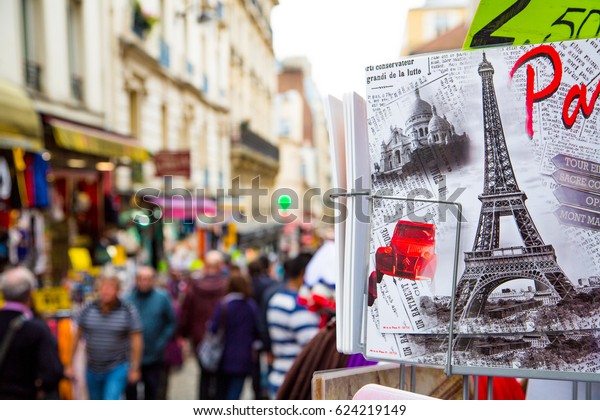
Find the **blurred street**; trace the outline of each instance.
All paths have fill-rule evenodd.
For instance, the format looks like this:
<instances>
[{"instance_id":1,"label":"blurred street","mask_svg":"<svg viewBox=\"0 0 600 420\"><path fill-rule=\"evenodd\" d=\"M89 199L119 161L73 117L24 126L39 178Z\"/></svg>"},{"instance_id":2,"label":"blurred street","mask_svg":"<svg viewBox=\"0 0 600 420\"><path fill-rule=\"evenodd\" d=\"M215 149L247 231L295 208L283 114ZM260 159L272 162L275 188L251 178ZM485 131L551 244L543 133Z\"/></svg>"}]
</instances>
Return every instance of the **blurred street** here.
<instances>
[{"instance_id":1,"label":"blurred street","mask_svg":"<svg viewBox=\"0 0 600 420\"><path fill-rule=\"evenodd\" d=\"M167 399L178 400L196 400L198 396L198 365L195 359L189 356L185 361L183 367L180 369L171 373L169 381L169 386L167 395ZM253 399L251 380L247 379L240 399L248 400L249 399Z\"/></svg>"}]
</instances>

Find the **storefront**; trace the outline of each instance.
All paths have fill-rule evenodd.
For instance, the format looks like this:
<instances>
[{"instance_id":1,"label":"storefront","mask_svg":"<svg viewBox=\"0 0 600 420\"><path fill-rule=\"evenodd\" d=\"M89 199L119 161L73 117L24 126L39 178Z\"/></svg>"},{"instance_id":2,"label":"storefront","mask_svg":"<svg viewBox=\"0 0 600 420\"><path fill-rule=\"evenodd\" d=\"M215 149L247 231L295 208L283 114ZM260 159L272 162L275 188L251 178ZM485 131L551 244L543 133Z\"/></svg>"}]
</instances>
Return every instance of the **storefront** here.
<instances>
[{"instance_id":1,"label":"storefront","mask_svg":"<svg viewBox=\"0 0 600 420\"><path fill-rule=\"evenodd\" d=\"M51 228L52 260L52 276L55 282L59 282L71 267L71 263L67 257L69 248L86 248L96 264L103 263L98 256L102 241L108 237L115 237L120 230L125 230L136 243L127 249L129 255L137 254L143 247L142 237L137 226L122 219L131 210L134 193L132 186L134 181L141 181L141 163L150 158L150 153L137 145L136 139L44 114L43 119L45 144L51 156L50 161L52 168L50 176L50 187L51 203L49 222Z\"/></svg>"},{"instance_id":2,"label":"storefront","mask_svg":"<svg viewBox=\"0 0 600 420\"><path fill-rule=\"evenodd\" d=\"M279 251L279 244L284 225L273 221L266 223L250 222L237 224L238 246L239 250L253 249L259 255Z\"/></svg>"},{"instance_id":3,"label":"storefront","mask_svg":"<svg viewBox=\"0 0 600 420\"><path fill-rule=\"evenodd\" d=\"M212 199L200 197L184 197L179 195L167 196L162 192L157 196L149 196L144 200L156 205L160 210L160 221L169 243L168 251L173 252L177 243L188 238L192 235L196 236L194 249L196 257L201 258L207 251L218 248L218 240L222 234L221 225L210 223L212 217L217 214L217 203Z\"/></svg>"},{"instance_id":4,"label":"storefront","mask_svg":"<svg viewBox=\"0 0 600 420\"><path fill-rule=\"evenodd\" d=\"M47 268L48 252L44 211L49 207L49 199L47 177L48 169L47 154L43 151L42 130L39 118L27 93L22 88L0 79L0 271L17 264L26 266L39 275L43 274Z\"/></svg>"}]
</instances>

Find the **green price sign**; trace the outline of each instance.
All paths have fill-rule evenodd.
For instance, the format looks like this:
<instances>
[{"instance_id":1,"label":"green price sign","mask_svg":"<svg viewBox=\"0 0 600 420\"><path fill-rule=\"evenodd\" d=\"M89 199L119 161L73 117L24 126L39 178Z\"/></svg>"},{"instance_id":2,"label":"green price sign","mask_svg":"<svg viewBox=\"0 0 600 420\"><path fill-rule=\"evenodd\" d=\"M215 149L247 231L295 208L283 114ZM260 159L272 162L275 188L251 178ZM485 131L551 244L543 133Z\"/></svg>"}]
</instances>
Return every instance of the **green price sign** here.
<instances>
[{"instance_id":1,"label":"green price sign","mask_svg":"<svg viewBox=\"0 0 600 420\"><path fill-rule=\"evenodd\" d=\"M463 46L464 50L499 45L518 45L531 44L578 39L595 38L600 34L600 2L596 0L481 0Z\"/></svg>"}]
</instances>

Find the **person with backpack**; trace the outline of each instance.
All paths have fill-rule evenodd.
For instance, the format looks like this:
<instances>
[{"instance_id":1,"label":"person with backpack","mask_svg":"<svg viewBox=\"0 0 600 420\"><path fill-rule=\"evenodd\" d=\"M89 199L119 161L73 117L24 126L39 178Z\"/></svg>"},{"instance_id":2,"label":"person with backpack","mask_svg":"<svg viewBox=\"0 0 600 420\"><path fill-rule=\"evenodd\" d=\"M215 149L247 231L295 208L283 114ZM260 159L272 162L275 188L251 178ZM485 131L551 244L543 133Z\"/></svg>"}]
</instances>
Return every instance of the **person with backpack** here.
<instances>
[{"instance_id":1,"label":"person with backpack","mask_svg":"<svg viewBox=\"0 0 600 420\"><path fill-rule=\"evenodd\" d=\"M0 399L17 399L58 398L58 383L63 377L63 367L59 359L57 343L49 328L41 319L34 317L32 310L32 292L35 288L37 283L34 275L29 269L18 267L7 270L0 278L0 289L6 302L0 310Z\"/></svg>"}]
</instances>

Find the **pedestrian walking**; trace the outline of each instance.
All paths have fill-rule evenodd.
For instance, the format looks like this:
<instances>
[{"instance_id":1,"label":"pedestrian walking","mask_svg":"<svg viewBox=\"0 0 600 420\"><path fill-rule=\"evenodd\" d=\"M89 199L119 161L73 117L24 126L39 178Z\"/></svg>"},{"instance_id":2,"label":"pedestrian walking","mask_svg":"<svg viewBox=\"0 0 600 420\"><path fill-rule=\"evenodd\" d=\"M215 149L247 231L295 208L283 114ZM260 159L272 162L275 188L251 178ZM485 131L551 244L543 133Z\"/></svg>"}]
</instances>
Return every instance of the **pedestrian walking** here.
<instances>
[{"instance_id":1,"label":"pedestrian walking","mask_svg":"<svg viewBox=\"0 0 600 420\"><path fill-rule=\"evenodd\" d=\"M198 354L197 349L204 336L208 322L211 318L218 303L226 293L228 281L223 274L224 258L220 252L213 250L205 254L203 274L198 279L193 279L188 288L182 305L179 323L179 331L182 336L189 339L194 353ZM199 399L214 399L216 395L216 378L215 374L203 369L198 358L200 368L199 389L198 395Z\"/></svg>"},{"instance_id":2,"label":"pedestrian walking","mask_svg":"<svg viewBox=\"0 0 600 420\"><path fill-rule=\"evenodd\" d=\"M156 274L154 268L147 266L143 266L137 269L135 287L131 294L127 296L127 301L134 305L139 314L142 326L143 338L143 352L141 366L141 380L137 383L132 383L128 385L126 394L128 399L138 399L138 385L142 383L144 390L144 400L158 400L158 393L161 383L166 380L163 376L165 372L165 348L168 341L174 334L176 326L175 313L167 293L155 287L156 281Z\"/></svg>"},{"instance_id":3,"label":"pedestrian walking","mask_svg":"<svg viewBox=\"0 0 600 420\"><path fill-rule=\"evenodd\" d=\"M217 399L235 400L239 399L247 376L251 374L258 354L255 346L258 338L257 324L258 314L258 308L252 297L252 287L249 279L245 275L235 274L229 277L228 292L217 307L209 325L210 330L216 334L219 329L223 329L224 348L222 357L217 373Z\"/></svg>"},{"instance_id":4,"label":"pedestrian walking","mask_svg":"<svg viewBox=\"0 0 600 420\"><path fill-rule=\"evenodd\" d=\"M302 253L286 264L286 274L287 280L285 288L276 292L269 301L267 312L267 320L273 356L272 370L269 375L269 384L271 396L275 396L287 373L295 359L302 349L318 332L319 316L298 303L298 291L304 281L305 270L312 256L308 253Z\"/></svg>"},{"instance_id":5,"label":"pedestrian walking","mask_svg":"<svg viewBox=\"0 0 600 420\"><path fill-rule=\"evenodd\" d=\"M263 298L267 289L277 281L269 277L269 261L266 256L257 258L248 265L248 271L252 282L253 298L258 307L258 329L260 341L260 346L258 350L258 356L255 361L252 373L252 382L255 399L268 399L268 387L265 381L262 380L263 374L267 375L268 367L268 355L270 352L270 343L266 321L266 303Z\"/></svg>"},{"instance_id":6,"label":"pedestrian walking","mask_svg":"<svg viewBox=\"0 0 600 420\"><path fill-rule=\"evenodd\" d=\"M86 380L90 400L116 400L121 398L128 383L137 383L141 377L141 361L143 348L142 327L138 313L132 304L119 298L120 286L120 280L116 277L116 273L108 269L98 278L98 298L85 306L77 318L78 329L74 339L74 344L71 354L71 363L67 371L68 376L73 378L72 362L81 339L85 337L87 362Z\"/></svg>"},{"instance_id":7,"label":"pedestrian walking","mask_svg":"<svg viewBox=\"0 0 600 420\"><path fill-rule=\"evenodd\" d=\"M0 310L0 399L19 399L58 398L58 383L63 377L63 367L59 358L57 344L48 327L41 319L34 317L32 310L32 300L31 293L35 289L37 282L32 272L26 268L20 267L7 270L0 278L0 289L6 302Z\"/></svg>"}]
</instances>

